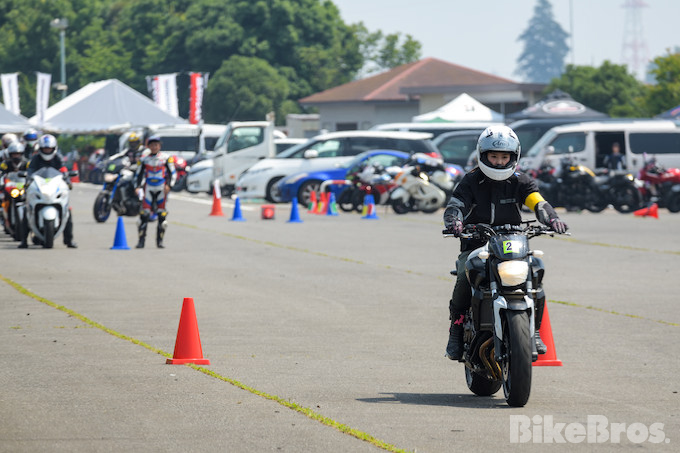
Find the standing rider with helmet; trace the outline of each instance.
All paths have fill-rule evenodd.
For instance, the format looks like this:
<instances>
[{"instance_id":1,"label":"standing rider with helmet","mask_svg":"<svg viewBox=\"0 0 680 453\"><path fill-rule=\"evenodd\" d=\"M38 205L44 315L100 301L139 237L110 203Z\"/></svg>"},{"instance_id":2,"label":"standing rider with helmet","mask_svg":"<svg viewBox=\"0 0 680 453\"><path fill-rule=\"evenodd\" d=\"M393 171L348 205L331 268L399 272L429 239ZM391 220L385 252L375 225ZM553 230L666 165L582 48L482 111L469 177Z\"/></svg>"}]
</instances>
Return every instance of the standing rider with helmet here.
<instances>
[{"instance_id":1,"label":"standing rider with helmet","mask_svg":"<svg viewBox=\"0 0 680 453\"><path fill-rule=\"evenodd\" d=\"M167 226L167 212L165 208L167 200L167 195L175 181L176 176L173 158L161 152L161 140L159 136L151 136L147 141L147 148L142 154L141 161L136 173L136 183L137 193L141 192L142 204L138 229L139 237L137 248L143 248L145 244L146 230L153 211L158 216L157 237L157 248L164 248L163 241L164 233Z\"/></svg>"},{"instance_id":2,"label":"standing rider with helmet","mask_svg":"<svg viewBox=\"0 0 680 453\"><path fill-rule=\"evenodd\" d=\"M444 221L446 229L457 237L462 233L464 225L469 224L483 223L495 226L508 224L517 226L521 221L521 206L524 205L534 211L538 220L560 234L565 233L568 228L566 224L560 220L552 206L544 200L538 191L537 185L531 177L516 170L521 151L520 143L514 131L506 126L490 126L480 136L477 143L476 156L479 165L466 174L456 188L444 212ZM463 352L463 324L464 314L471 305L471 289L465 273L465 263L470 253L485 244L477 239L461 238L461 250L456 265L457 277L449 307L451 323L445 356L452 360L461 360ZM536 299L536 328L535 339L538 353L543 355L546 351L546 347L541 340L539 333L545 300L545 295Z\"/></svg>"},{"instance_id":3,"label":"standing rider with helmet","mask_svg":"<svg viewBox=\"0 0 680 453\"><path fill-rule=\"evenodd\" d=\"M57 151L57 140L53 135L45 134L40 137L38 141L39 151L30 161L27 168L27 181L30 181L32 175L37 171L43 168L50 167L57 169L64 174L64 178L70 189L72 185L68 176L62 159ZM73 227L71 206L69 206L69 215L63 234L64 244L69 248L77 248L76 244L73 240ZM22 241L18 248L27 248L28 225L28 221L25 217L24 224Z\"/></svg>"}]
</instances>

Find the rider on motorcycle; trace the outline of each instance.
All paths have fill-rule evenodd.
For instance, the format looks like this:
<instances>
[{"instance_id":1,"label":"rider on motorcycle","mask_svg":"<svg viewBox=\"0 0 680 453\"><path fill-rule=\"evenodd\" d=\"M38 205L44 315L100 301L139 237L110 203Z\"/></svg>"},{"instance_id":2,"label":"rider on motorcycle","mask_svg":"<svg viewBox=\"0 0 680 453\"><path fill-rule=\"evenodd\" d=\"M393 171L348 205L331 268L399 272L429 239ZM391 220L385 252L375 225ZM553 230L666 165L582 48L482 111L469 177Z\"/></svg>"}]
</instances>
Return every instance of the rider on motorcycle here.
<instances>
[{"instance_id":1,"label":"rider on motorcycle","mask_svg":"<svg viewBox=\"0 0 680 453\"><path fill-rule=\"evenodd\" d=\"M173 158L164 153L160 152L161 146L161 137L153 135L147 141L147 148L142 154L141 161L136 174L136 184L137 192L142 192L142 209L138 226L139 240L136 248L143 248L145 244L146 229L153 210L158 215L157 238L157 248L164 248L163 243L164 232L167 227L167 212L165 208L168 193L175 182L176 175Z\"/></svg>"},{"instance_id":2,"label":"rider on motorcycle","mask_svg":"<svg viewBox=\"0 0 680 453\"><path fill-rule=\"evenodd\" d=\"M127 142L128 146L122 151L109 157L109 162L121 158L123 159L123 165L127 168L135 169L141 158L142 147L141 146L141 138L137 133L133 132L128 136Z\"/></svg>"},{"instance_id":3,"label":"rider on motorcycle","mask_svg":"<svg viewBox=\"0 0 680 453\"><path fill-rule=\"evenodd\" d=\"M32 158L34 154L38 152L39 148L38 139L39 138L37 129L30 128L23 133L21 140L25 146L25 157L28 159Z\"/></svg>"},{"instance_id":4,"label":"rider on motorcycle","mask_svg":"<svg viewBox=\"0 0 680 453\"><path fill-rule=\"evenodd\" d=\"M4 189L4 175L8 173L15 172L26 168L26 162L24 158L24 145L21 143L16 141L9 144L8 148L5 150L7 155L5 159L0 161L0 201L4 201L5 194ZM5 224L4 215L1 209L0 211L0 219L6 232L7 232L7 228Z\"/></svg>"},{"instance_id":5,"label":"rider on motorcycle","mask_svg":"<svg viewBox=\"0 0 680 453\"><path fill-rule=\"evenodd\" d=\"M560 220L552 206L543 199L534 180L528 175L516 171L521 149L520 143L514 131L506 126L490 126L479 137L476 150L478 166L466 174L456 188L444 212L444 221L446 229L458 237L462 233L464 224L486 223L492 226L509 224L516 225L522 221L521 209L522 203L534 211L538 220L559 233L564 233L568 228L566 224ZM470 253L485 244L477 240L461 238L461 249L456 266L457 278L449 305L451 323L445 356L452 360L459 360L462 356L464 314L471 305L471 289L465 273L465 263ZM538 352L542 354L546 353L546 347L540 339L539 330L545 301L544 297L536 301L536 328L535 339Z\"/></svg>"},{"instance_id":6,"label":"rider on motorcycle","mask_svg":"<svg viewBox=\"0 0 680 453\"><path fill-rule=\"evenodd\" d=\"M53 135L45 134L38 139L39 151L30 161L27 168L27 178L28 186L31 176L37 171L42 168L51 167L56 169L64 174L64 178L70 189L72 185L63 162L57 151L57 140ZM64 231L63 236L64 244L69 248L77 248L77 244L73 240L73 231L72 212L69 205L70 213ZM28 224L28 219L24 218L23 236L19 248L27 248Z\"/></svg>"}]
</instances>

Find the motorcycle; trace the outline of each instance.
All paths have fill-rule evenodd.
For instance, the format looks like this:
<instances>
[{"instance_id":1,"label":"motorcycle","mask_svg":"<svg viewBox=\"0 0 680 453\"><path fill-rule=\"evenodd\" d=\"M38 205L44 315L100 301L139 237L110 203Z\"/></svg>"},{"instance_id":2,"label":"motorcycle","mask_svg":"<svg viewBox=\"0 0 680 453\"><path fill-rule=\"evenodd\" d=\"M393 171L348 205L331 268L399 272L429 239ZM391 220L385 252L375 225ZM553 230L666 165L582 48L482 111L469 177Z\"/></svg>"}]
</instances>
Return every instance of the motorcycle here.
<instances>
[{"instance_id":1,"label":"motorcycle","mask_svg":"<svg viewBox=\"0 0 680 453\"><path fill-rule=\"evenodd\" d=\"M5 222L5 231L12 236L14 240L21 241L21 234L22 220L25 213L25 184L26 180L25 176L21 176L19 172L9 172L3 177L4 198L2 202L3 217Z\"/></svg>"},{"instance_id":2,"label":"motorcycle","mask_svg":"<svg viewBox=\"0 0 680 453\"><path fill-rule=\"evenodd\" d=\"M434 213L445 205L454 188L454 184L442 161L422 154L414 154L400 172L394 176L394 182L398 185L390 192L388 202L397 214L404 214L411 211L421 211L425 213Z\"/></svg>"},{"instance_id":3,"label":"motorcycle","mask_svg":"<svg viewBox=\"0 0 680 453\"><path fill-rule=\"evenodd\" d=\"M100 223L104 222L109 218L112 207L119 216L138 216L141 208L141 202L137 196L134 189L134 172L124 164L123 159L119 158L106 164L103 176L104 182L101 192L96 197L93 207L93 212L95 220Z\"/></svg>"},{"instance_id":4,"label":"motorcycle","mask_svg":"<svg viewBox=\"0 0 680 453\"><path fill-rule=\"evenodd\" d=\"M26 199L26 212L29 228L38 242L43 244L44 248L52 248L56 237L63 233L70 214L68 207L69 203L69 187L61 172L51 167L46 167L38 170L34 173L25 191ZM68 176L76 176L76 172L71 171Z\"/></svg>"},{"instance_id":5,"label":"motorcycle","mask_svg":"<svg viewBox=\"0 0 680 453\"><path fill-rule=\"evenodd\" d=\"M182 157L177 155L173 155L173 157L176 173L176 181L171 190L174 192L178 192L186 189L187 185L187 180L186 180L190 167L186 159Z\"/></svg>"},{"instance_id":6,"label":"motorcycle","mask_svg":"<svg viewBox=\"0 0 680 453\"><path fill-rule=\"evenodd\" d=\"M390 191L396 187L393 176L401 171L401 167L390 167L386 168L381 165L377 164L364 166L359 172L347 175L346 180L355 181L338 195L338 205L340 209L346 212L356 211L362 213L365 195L373 195L375 204L377 205L386 204L388 200Z\"/></svg>"},{"instance_id":7,"label":"motorcycle","mask_svg":"<svg viewBox=\"0 0 680 453\"><path fill-rule=\"evenodd\" d=\"M642 204L642 199L638 186L640 181L636 179L632 173L628 173L624 171L615 171L603 169L596 176L596 182L607 203L612 205L618 212L625 213L629 213L640 208Z\"/></svg>"},{"instance_id":8,"label":"motorcycle","mask_svg":"<svg viewBox=\"0 0 680 453\"><path fill-rule=\"evenodd\" d=\"M665 207L672 213L680 212L680 169L676 168L667 169L657 164L655 158L645 160L643 167L638 174L638 178L643 184L639 189L645 204L657 203L659 207Z\"/></svg>"},{"instance_id":9,"label":"motorcycle","mask_svg":"<svg viewBox=\"0 0 680 453\"><path fill-rule=\"evenodd\" d=\"M555 235L555 231L532 220L518 225L507 225L492 227L486 224L476 224L466 225L460 237L485 240L486 244L470 253L465 266L467 277L472 289L471 305L463 319L464 354L460 361L464 362L467 386L474 393L481 396L490 396L496 393L502 385L507 405L521 407L527 403L530 395L532 376L532 363L539 358L534 338L537 301L545 297L542 286L542 281L545 271L542 259L543 251L529 249L529 239L542 235ZM454 237L448 231L443 230L444 237Z\"/></svg>"},{"instance_id":10,"label":"motorcycle","mask_svg":"<svg viewBox=\"0 0 680 453\"><path fill-rule=\"evenodd\" d=\"M609 203L606 195L602 191L597 181L594 172L585 166L574 163L568 158L561 160L560 171L548 164L543 164L537 171L532 171L532 175L537 182L539 191L553 207L563 207L569 210L577 210L584 209L596 213L603 211Z\"/></svg>"}]
</instances>

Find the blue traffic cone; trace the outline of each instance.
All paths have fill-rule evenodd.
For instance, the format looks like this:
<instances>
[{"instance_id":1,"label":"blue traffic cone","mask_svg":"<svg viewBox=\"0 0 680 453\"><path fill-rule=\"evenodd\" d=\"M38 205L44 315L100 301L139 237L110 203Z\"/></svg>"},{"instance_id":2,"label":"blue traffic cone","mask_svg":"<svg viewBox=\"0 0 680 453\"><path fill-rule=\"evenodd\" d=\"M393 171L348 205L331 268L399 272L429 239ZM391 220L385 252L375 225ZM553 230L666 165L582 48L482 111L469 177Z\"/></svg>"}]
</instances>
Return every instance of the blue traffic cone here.
<instances>
[{"instance_id":1,"label":"blue traffic cone","mask_svg":"<svg viewBox=\"0 0 680 453\"><path fill-rule=\"evenodd\" d=\"M364 200L364 210L365 214L360 218L365 219L379 219L376 213L376 210L374 198L372 194L366 194Z\"/></svg>"},{"instance_id":2,"label":"blue traffic cone","mask_svg":"<svg viewBox=\"0 0 680 453\"><path fill-rule=\"evenodd\" d=\"M296 197L292 198L292 202L290 218L287 222L288 223L301 223L303 222L300 218L298 211L298 202Z\"/></svg>"},{"instance_id":3,"label":"blue traffic cone","mask_svg":"<svg viewBox=\"0 0 680 453\"><path fill-rule=\"evenodd\" d=\"M335 195L332 191L329 196L329 199L326 211L326 215L329 216L338 216L336 198L335 199Z\"/></svg>"},{"instance_id":4,"label":"blue traffic cone","mask_svg":"<svg viewBox=\"0 0 680 453\"><path fill-rule=\"evenodd\" d=\"M239 200L238 195L235 199L235 204L233 214L231 221L245 221L245 217L244 219L241 212L240 202L240 198Z\"/></svg>"},{"instance_id":5,"label":"blue traffic cone","mask_svg":"<svg viewBox=\"0 0 680 453\"><path fill-rule=\"evenodd\" d=\"M118 218L113 247L110 248L113 250L129 250L129 247L127 243L125 229L124 225L123 218L119 216Z\"/></svg>"}]
</instances>

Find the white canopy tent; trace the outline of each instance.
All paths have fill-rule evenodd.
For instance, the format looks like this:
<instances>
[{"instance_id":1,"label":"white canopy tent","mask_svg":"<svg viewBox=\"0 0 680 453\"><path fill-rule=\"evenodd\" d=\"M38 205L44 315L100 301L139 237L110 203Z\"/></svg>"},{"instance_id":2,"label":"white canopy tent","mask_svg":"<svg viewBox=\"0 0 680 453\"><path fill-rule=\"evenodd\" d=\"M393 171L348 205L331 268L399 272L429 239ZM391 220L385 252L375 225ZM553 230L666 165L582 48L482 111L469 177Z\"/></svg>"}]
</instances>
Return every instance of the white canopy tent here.
<instances>
[{"instance_id":1,"label":"white canopy tent","mask_svg":"<svg viewBox=\"0 0 680 453\"><path fill-rule=\"evenodd\" d=\"M114 78L89 84L50 107L46 110L43 123L39 123L36 115L29 120L33 126L46 132L80 134L96 134L119 133L134 127L143 127L151 125L162 125L185 124L186 120L173 116L159 108L152 100Z\"/></svg>"},{"instance_id":2,"label":"white canopy tent","mask_svg":"<svg viewBox=\"0 0 680 453\"><path fill-rule=\"evenodd\" d=\"M20 115L17 115L7 110L3 104L0 104L0 133L6 133L11 132L15 133L22 132L31 127L28 119Z\"/></svg>"},{"instance_id":3,"label":"white canopy tent","mask_svg":"<svg viewBox=\"0 0 680 453\"><path fill-rule=\"evenodd\" d=\"M466 93L463 93L448 103L440 107L433 111L414 116L412 120L415 122L473 122L477 121L482 122L503 122L504 118L503 115L490 109Z\"/></svg>"}]
</instances>

